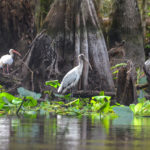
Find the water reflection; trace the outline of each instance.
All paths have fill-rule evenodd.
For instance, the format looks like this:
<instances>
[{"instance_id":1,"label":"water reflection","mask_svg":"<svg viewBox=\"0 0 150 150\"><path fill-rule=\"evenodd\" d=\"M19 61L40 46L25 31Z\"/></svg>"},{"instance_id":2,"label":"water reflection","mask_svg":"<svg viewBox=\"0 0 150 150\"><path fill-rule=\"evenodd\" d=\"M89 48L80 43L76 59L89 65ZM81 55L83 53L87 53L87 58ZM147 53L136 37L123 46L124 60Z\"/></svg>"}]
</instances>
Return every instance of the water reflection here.
<instances>
[{"instance_id":1,"label":"water reflection","mask_svg":"<svg viewBox=\"0 0 150 150\"><path fill-rule=\"evenodd\" d=\"M3 119L0 119L0 148L1 150L6 149L8 149L8 145L10 141L9 142L10 132L10 120L5 118L1 118Z\"/></svg>"},{"instance_id":2,"label":"water reflection","mask_svg":"<svg viewBox=\"0 0 150 150\"><path fill-rule=\"evenodd\" d=\"M67 117L57 115L59 116L54 116L44 117L40 116L35 119L23 118L20 119L16 117L0 118L0 150L25 150L29 149L34 150L95 150L100 149L109 150L109 149L113 150L120 149L124 150L129 149L127 150L141 149L148 150L150 145L149 143L150 137L150 118L135 118L126 124L125 124L118 119L111 119L107 117L103 119L84 117L80 118Z\"/></svg>"}]
</instances>

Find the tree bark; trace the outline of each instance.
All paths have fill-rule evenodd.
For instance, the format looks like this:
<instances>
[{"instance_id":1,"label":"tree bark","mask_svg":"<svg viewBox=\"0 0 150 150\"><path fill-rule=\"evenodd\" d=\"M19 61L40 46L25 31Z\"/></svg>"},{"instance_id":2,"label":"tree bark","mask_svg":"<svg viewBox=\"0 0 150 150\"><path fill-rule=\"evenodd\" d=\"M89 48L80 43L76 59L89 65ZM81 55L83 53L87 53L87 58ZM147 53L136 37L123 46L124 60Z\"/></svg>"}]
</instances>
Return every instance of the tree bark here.
<instances>
[{"instance_id":1,"label":"tree bark","mask_svg":"<svg viewBox=\"0 0 150 150\"><path fill-rule=\"evenodd\" d=\"M147 13L146 15L147 5L147 0L142 0L142 24L144 36L146 35L146 17Z\"/></svg>"},{"instance_id":2,"label":"tree bark","mask_svg":"<svg viewBox=\"0 0 150 150\"><path fill-rule=\"evenodd\" d=\"M114 91L114 85L111 74L108 55L106 46L103 35L101 31L94 5L93 0L55 0L51 5L49 12L46 17L44 22L43 29L47 32L41 33L36 37L32 43L29 55L25 61L26 64L34 73L33 81L35 86L34 85L36 91L41 91L41 85L47 80L58 79L61 81L65 74L75 66L78 64L78 54L83 53L92 65L93 71L89 70L88 64L84 64L83 73L80 84L79 89L86 89L110 91L110 92ZM29 88L31 84L30 73L26 76L23 72L25 88ZM53 73L53 76L45 72L45 68L47 68L46 70ZM45 58L48 60L53 60L45 63ZM27 69L23 67L25 73ZM46 50L45 46L46 44L48 48ZM50 56L46 55L50 54Z\"/></svg>"},{"instance_id":3,"label":"tree bark","mask_svg":"<svg viewBox=\"0 0 150 150\"><path fill-rule=\"evenodd\" d=\"M43 31L36 36L31 45L31 48L29 49L29 53L22 68L22 74L21 74L23 81L22 83L25 88L35 91L43 92L43 90L45 86L45 81L49 80L47 79L52 79L57 78L57 73L55 67L56 58L56 54L53 48L53 43L51 38L46 34L45 33L44 29Z\"/></svg>"},{"instance_id":4,"label":"tree bark","mask_svg":"<svg viewBox=\"0 0 150 150\"><path fill-rule=\"evenodd\" d=\"M117 89L116 98L118 103L125 105L129 105L133 103L137 103L137 99L136 86L135 87L136 81L136 71L134 67L132 62L130 61L129 60L127 66L125 66L121 68L120 69L118 74L117 83Z\"/></svg>"},{"instance_id":5,"label":"tree bark","mask_svg":"<svg viewBox=\"0 0 150 150\"><path fill-rule=\"evenodd\" d=\"M125 54L126 54L125 58L130 59L131 59L136 66L138 66L142 67L145 60L144 50L143 41L143 33L142 28L141 19L138 6L137 4L137 0L114 0L112 18L112 22L111 27L109 31L109 43L110 47L113 47L116 41L119 42L123 40L127 41L126 42L125 47Z\"/></svg>"},{"instance_id":6,"label":"tree bark","mask_svg":"<svg viewBox=\"0 0 150 150\"><path fill-rule=\"evenodd\" d=\"M81 80L81 89L95 89L107 91L114 91L114 84L112 79L106 45L100 26L97 16L93 0L55 0L51 7L51 8L44 22L43 28L47 30L47 34L52 38L55 44L55 49L57 56L57 67L62 76L58 79L60 79L71 69L77 64L78 60L78 55L83 52L89 60L92 65L93 69L92 71L89 71L89 67L86 63L84 66L83 73Z\"/></svg>"},{"instance_id":7,"label":"tree bark","mask_svg":"<svg viewBox=\"0 0 150 150\"><path fill-rule=\"evenodd\" d=\"M33 39L34 35L35 35L34 16L34 6L35 6L33 1L23 0L17 1L19 0L1 0L0 3L0 54L2 55L8 53L8 50L11 48L17 49L19 51L23 54L27 53L25 52L26 49Z\"/></svg>"}]
</instances>

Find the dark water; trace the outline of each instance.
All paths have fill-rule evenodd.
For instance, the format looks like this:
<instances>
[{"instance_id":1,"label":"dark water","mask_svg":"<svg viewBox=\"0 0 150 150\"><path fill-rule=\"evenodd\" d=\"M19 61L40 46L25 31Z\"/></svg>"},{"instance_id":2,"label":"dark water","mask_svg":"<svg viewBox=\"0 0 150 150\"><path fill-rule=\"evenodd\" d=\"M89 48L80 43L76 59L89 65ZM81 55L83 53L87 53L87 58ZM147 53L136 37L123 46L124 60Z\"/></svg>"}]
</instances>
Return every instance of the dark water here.
<instances>
[{"instance_id":1,"label":"dark water","mask_svg":"<svg viewBox=\"0 0 150 150\"><path fill-rule=\"evenodd\" d=\"M146 150L150 150L150 118L134 118L130 120L126 120L125 118L120 118L112 120L108 117L102 119L94 117L89 118L89 117L76 118L63 116L48 116L46 117L37 117L36 119L24 118L10 117L4 118L0 117L0 150L111 150L142 150L140 149Z\"/></svg>"}]
</instances>

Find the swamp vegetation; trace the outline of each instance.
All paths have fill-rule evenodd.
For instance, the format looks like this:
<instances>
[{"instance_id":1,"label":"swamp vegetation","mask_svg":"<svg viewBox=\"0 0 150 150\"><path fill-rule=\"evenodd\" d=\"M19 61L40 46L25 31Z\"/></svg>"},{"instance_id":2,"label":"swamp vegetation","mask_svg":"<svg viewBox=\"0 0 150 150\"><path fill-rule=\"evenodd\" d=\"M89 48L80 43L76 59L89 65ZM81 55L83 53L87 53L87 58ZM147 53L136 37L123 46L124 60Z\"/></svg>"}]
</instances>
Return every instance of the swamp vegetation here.
<instances>
[{"instance_id":1,"label":"swamp vegetation","mask_svg":"<svg viewBox=\"0 0 150 150\"><path fill-rule=\"evenodd\" d=\"M17 68L8 75L0 73L1 78L0 81L0 114L16 115L27 115L35 117L39 114L48 114L48 113L65 115L80 116L87 115L104 117L108 115L115 117L131 112L136 116L150 116L150 101L149 90L150 84L147 80L149 74L145 74L143 70L144 61L150 51L150 30L149 17L150 3L145 0L106 0L44 0L20 1L14 0L13 2L10 0L6 1L2 0L0 3L0 22L1 26L0 31L0 55L7 53L6 49L13 47L19 50L24 56L22 59L16 60L13 68ZM75 88L75 92L64 95L58 94L56 91L60 84L59 83L68 71L78 64L77 58L80 53L84 53L92 66L93 70L89 70L89 66L86 64L84 65L83 74L78 86ZM79 90L82 93L78 94Z\"/></svg>"}]
</instances>

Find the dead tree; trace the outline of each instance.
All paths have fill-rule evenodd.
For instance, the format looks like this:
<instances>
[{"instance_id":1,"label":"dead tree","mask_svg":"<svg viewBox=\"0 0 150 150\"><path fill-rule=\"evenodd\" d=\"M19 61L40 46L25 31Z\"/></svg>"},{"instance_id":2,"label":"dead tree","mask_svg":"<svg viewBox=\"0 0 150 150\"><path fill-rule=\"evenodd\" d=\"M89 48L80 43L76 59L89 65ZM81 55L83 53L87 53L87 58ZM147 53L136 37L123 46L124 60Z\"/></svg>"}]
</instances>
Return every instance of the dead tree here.
<instances>
[{"instance_id":1,"label":"dead tree","mask_svg":"<svg viewBox=\"0 0 150 150\"><path fill-rule=\"evenodd\" d=\"M118 73L117 85L117 89L116 98L118 103L126 105L129 105L133 103L137 103L137 99L136 86L135 87L136 83L136 71L132 62L133 61L128 61L127 66L123 66L122 69L121 67Z\"/></svg>"}]
</instances>

